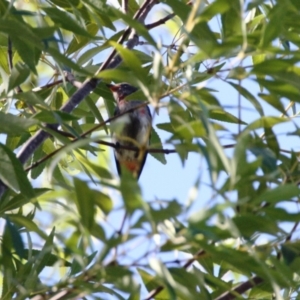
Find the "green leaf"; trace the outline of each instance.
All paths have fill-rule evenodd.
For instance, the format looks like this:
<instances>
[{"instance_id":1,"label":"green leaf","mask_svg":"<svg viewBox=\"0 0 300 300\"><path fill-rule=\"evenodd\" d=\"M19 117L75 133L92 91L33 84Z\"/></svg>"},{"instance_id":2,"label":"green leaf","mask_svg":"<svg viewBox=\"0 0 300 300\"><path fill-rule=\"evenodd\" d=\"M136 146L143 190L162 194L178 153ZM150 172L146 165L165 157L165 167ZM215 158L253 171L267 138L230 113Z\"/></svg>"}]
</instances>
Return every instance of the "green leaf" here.
<instances>
[{"instance_id":1,"label":"green leaf","mask_svg":"<svg viewBox=\"0 0 300 300\"><path fill-rule=\"evenodd\" d=\"M290 70L292 65L296 63L297 62L293 59L265 59L261 58L261 61L258 63L257 59L255 64L251 71L251 73L258 75L275 75L279 72Z\"/></svg>"},{"instance_id":2,"label":"green leaf","mask_svg":"<svg viewBox=\"0 0 300 300\"><path fill-rule=\"evenodd\" d=\"M174 299L176 298L175 287L175 282L170 272L167 268L160 260L156 259L152 259L149 263L151 268L155 271L157 277L158 276L159 277L168 292L169 296L169 299Z\"/></svg>"},{"instance_id":3,"label":"green leaf","mask_svg":"<svg viewBox=\"0 0 300 300\"><path fill-rule=\"evenodd\" d=\"M113 207L113 203L110 197L106 194L100 191L92 190L94 201L97 206L102 210L105 215L108 215L111 211Z\"/></svg>"},{"instance_id":4,"label":"green leaf","mask_svg":"<svg viewBox=\"0 0 300 300\"><path fill-rule=\"evenodd\" d=\"M266 173L273 172L277 170L277 161L276 156L272 150L268 148L260 147L250 147L249 150L257 157L261 157L262 159L262 166L264 171L266 171Z\"/></svg>"},{"instance_id":5,"label":"green leaf","mask_svg":"<svg viewBox=\"0 0 300 300\"><path fill-rule=\"evenodd\" d=\"M58 262L60 262L60 267L70 267L71 265L71 263L63 258L57 255L50 253L46 262L45 260L45 266L49 267L53 267ZM24 249L24 259L29 258L29 254L31 257L35 257L37 260L41 255L41 251L43 250L33 249Z\"/></svg>"},{"instance_id":6,"label":"green leaf","mask_svg":"<svg viewBox=\"0 0 300 300\"><path fill-rule=\"evenodd\" d=\"M89 37L78 35L80 36L75 36L71 42L70 42L68 47L66 51L66 54L69 55L81 49L85 46L90 43L90 39ZM97 33L99 28L98 28L97 24L93 23L87 24L87 28L86 26L87 31L91 36L95 36Z\"/></svg>"},{"instance_id":7,"label":"green leaf","mask_svg":"<svg viewBox=\"0 0 300 300\"><path fill-rule=\"evenodd\" d=\"M199 120L194 120L196 121L187 122L175 128L174 132L182 138L185 139L191 139L197 137L205 137L206 133L206 131L204 127L202 122Z\"/></svg>"},{"instance_id":8,"label":"green leaf","mask_svg":"<svg viewBox=\"0 0 300 300\"><path fill-rule=\"evenodd\" d=\"M11 75L9 78L8 91L9 91L20 85L22 83L27 79L30 73L30 71L28 67L24 64L17 63L15 66L12 70Z\"/></svg>"},{"instance_id":9,"label":"green leaf","mask_svg":"<svg viewBox=\"0 0 300 300\"><path fill-rule=\"evenodd\" d=\"M14 153L4 145L0 144L0 170L2 170L0 173L0 178L3 182L5 184L10 188L15 191L22 194L29 199L35 196L33 189L27 177L27 175L23 168L22 164L20 162L16 157Z\"/></svg>"},{"instance_id":10,"label":"green leaf","mask_svg":"<svg viewBox=\"0 0 300 300\"><path fill-rule=\"evenodd\" d=\"M276 155L278 157L280 150L279 144L275 134L274 133L272 129L267 127L266 129L265 127L265 138L268 146Z\"/></svg>"},{"instance_id":11,"label":"green leaf","mask_svg":"<svg viewBox=\"0 0 300 300\"><path fill-rule=\"evenodd\" d=\"M154 221L158 223L169 219L174 218L178 215L179 215L183 208L182 207L176 200L174 200L167 203L166 207L160 207L159 209L155 210L156 209L151 209L151 213Z\"/></svg>"},{"instance_id":12,"label":"green leaf","mask_svg":"<svg viewBox=\"0 0 300 300\"><path fill-rule=\"evenodd\" d=\"M120 189L126 209L127 212L131 213L135 210L139 208L144 208L145 213L149 218L149 211L147 211L147 207L142 198L141 191L140 187L135 177L125 168L122 168L122 173L120 185Z\"/></svg>"},{"instance_id":13,"label":"green leaf","mask_svg":"<svg viewBox=\"0 0 300 300\"><path fill-rule=\"evenodd\" d=\"M14 248L17 254L20 258L24 258L25 257L24 248L24 244L21 236L17 228L10 222L10 217L9 219L7 215L6 217L6 229L8 232L6 233L10 234L11 239L13 248Z\"/></svg>"},{"instance_id":14,"label":"green leaf","mask_svg":"<svg viewBox=\"0 0 300 300\"><path fill-rule=\"evenodd\" d=\"M99 9L96 10L97 15L99 19L99 22L103 25L101 26L106 27L112 30L112 31L116 31L116 28L114 24L113 23L114 20L111 14L107 14L107 10L102 8L105 7L106 7L106 2L98 1L97 2L90 0L89 2L92 7L94 3L98 4L100 6Z\"/></svg>"},{"instance_id":15,"label":"green leaf","mask_svg":"<svg viewBox=\"0 0 300 300\"><path fill-rule=\"evenodd\" d=\"M35 65L37 64L42 48L42 44L40 38L31 30L30 26L25 23L15 19L10 19L6 18L5 20L0 20L0 31L6 33L10 36L13 45L24 62L29 68L32 72L36 73ZM22 34L19 33L22 32Z\"/></svg>"},{"instance_id":16,"label":"green leaf","mask_svg":"<svg viewBox=\"0 0 300 300\"><path fill-rule=\"evenodd\" d=\"M150 145L155 148L163 149L162 143L160 138L156 131L155 131L153 127L151 131L150 141ZM150 152L149 154L155 158L160 162L163 164L166 164L167 162L164 153L156 153Z\"/></svg>"},{"instance_id":17,"label":"green leaf","mask_svg":"<svg viewBox=\"0 0 300 300\"><path fill-rule=\"evenodd\" d=\"M284 22L282 21L285 19L287 10L287 6L285 5L275 5L271 10L268 17L269 21L266 26L265 29L262 43L263 47L267 47L272 41L280 36L281 30L282 32Z\"/></svg>"},{"instance_id":18,"label":"green leaf","mask_svg":"<svg viewBox=\"0 0 300 300\"><path fill-rule=\"evenodd\" d=\"M97 253L97 251L93 252L93 253L86 257L86 256L82 258L79 260L75 258L72 262L70 273L70 275L73 275L77 273L82 272L85 267L93 260Z\"/></svg>"},{"instance_id":19,"label":"green leaf","mask_svg":"<svg viewBox=\"0 0 300 300\"><path fill-rule=\"evenodd\" d=\"M275 96L287 97L289 100L294 101L299 101L299 88L297 85L293 84L289 84L285 82L284 83L284 78L276 78L276 80L268 80L260 78L259 77L258 82L259 84L264 87L270 91L270 93L277 95Z\"/></svg>"},{"instance_id":20,"label":"green leaf","mask_svg":"<svg viewBox=\"0 0 300 300\"><path fill-rule=\"evenodd\" d=\"M3 68L4 73L9 74L10 72L7 59L7 49L5 47L1 46L0 47L0 66L2 70ZM3 77L2 79L4 81ZM4 76L0 76L2 77Z\"/></svg>"},{"instance_id":21,"label":"green leaf","mask_svg":"<svg viewBox=\"0 0 300 300\"><path fill-rule=\"evenodd\" d=\"M276 223L277 223L276 220L272 220L263 216L248 214L244 213L234 217L232 219L235 224L241 233L245 238L249 238L254 234L258 232L262 233L266 233L275 235L279 234L280 230Z\"/></svg>"},{"instance_id":22,"label":"green leaf","mask_svg":"<svg viewBox=\"0 0 300 300\"><path fill-rule=\"evenodd\" d=\"M137 84L137 80L140 79L138 75L139 74L134 73L129 69L127 70L123 69L124 70L118 69L109 69L107 70L101 71L97 76L97 78L100 78L105 80L108 81L127 82L132 84L135 85ZM130 98L131 95L127 97ZM136 92L139 93L140 91ZM111 103L113 102L111 101L110 101Z\"/></svg>"},{"instance_id":23,"label":"green leaf","mask_svg":"<svg viewBox=\"0 0 300 300\"><path fill-rule=\"evenodd\" d=\"M80 155L81 156L77 156L77 159L83 164L87 167L87 169L91 171L99 177L105 179L112 179L112 175L110 171L106 168L96 164L92 163L91 161Z\"/></svg>"},{"instance_id":24,"label":"green leaf","mask_svg":"<svg viewBox=\"0 0 300 300\"><path fill-rule=\"evenodd\" d=\"M38 94L40 93L28 91L30 92L25 92L23 91L22 93L16 94L13 96L17 99L26 103L34 106L38 108L50 109L49 108L49 106L44 102L43 97ZM48 96L44 95L42 95L46 98Z\"/></svg>"},{"instance_id":25,"label":"green leaf","mask_svg":"<svg viewBox=\"0 0 300 300\"><path fill-rule=\"evenodd\" d=\"M224 39L229 39L235 36L241 36L242 32L242 22L243 22L241 18L241 5L239 0L233 0L231 1L230 2L230 9L226 10L221 16L222 26L223 31ZM224 5L223 2L220 4Z\"/></svg>"},{"instance_id":26,"label":"green leaf","mask_svg":"<svg viewBox=\"0 0 300 300\"><path fill-rule=\"evenodd\" d=\"M278 110L285 115L286 115L286 112L282 102L281 101L281 97L279 95L271 94L264 94L260 93L259 96L276 109Z\"/></svg>"},{"instance_id":27,"label":"green leaf","mask_svg":"<svg viewBox=\"0 0 300 300\"><path fill-rule=\"evenodd\" d=\"M72 32L76 34L84 36L89 38L93 38L93 34L92 36L84 27L83 24L79 24L75 19L71 17L72 15L62 10L52 7L43 7L43 9L47 15L47 16L51 18L55 25L60 28L63 28Z\"/></svg>"},{"instance_id":28,"label":"green leaf","mask_svg":"<svg viewBox=\"0 0 300 300\"><path fill-rule=\"evenodd\" d=\"M78 59L78 64L81 65L85 64L86 62L96 56L96 54L97 54L106 49L111 47L110 42L111 41L118 41L118 40L122 35L124 32L125 31L120 31L118 32L112 36L107 40L100 46L92 47L91 48L86 50ZM97 68L99 67L97 64Z\"/></svg>"},{"instance_id":29,"label":"green leaf","mask_svg":"<svg viewBox=\"0 0 300 300\"><path fill-rule=\"evenodd\" d=\"M173 133L173 128L171 123L159 123L161 124L157 124L156 127L167 132L172 133Z\"/></svg>"},{"instance_id":30,"label":"green leaf","mask_svg":"<svg viewBox=\"0 0 300 300\"><path fill-rule=\"evenodd\" d=\"M139 268L138 271L139 274L142 279L143 283L147 290L149 292L161 285L161 283L159 279L142 269ZM169 299L169 296L166 290L164 288L159 294L161 299Z\"/></svg>"},{"instance_id":31,"label":"green leaf","mask_svg":"<svg viewBox=\"0 0 300 300\"><path fill-rule=\"evenodd\" d=\"M141 299L141 286L140 286L132 292L129 297L128 300L137 300Z\"/></svg>"},{"instance_id":32,"label":"green leaf","mask_svg":"<svg viewBox=\"0 0 300 300\"><path fill-rule=\"evenodd\" d=\"M295 197L299 197L300 193L300 189L295 185L291 184L285 184L263 192L259 196L254 198L253 202L260 203L264 202L271 203L275 204L276 203L285 200L290 200Z\"/></svg>"},{"instance_id":33,"label":"green leaf","mask_svg":"<svg viewBox=\"0 0 300 300\"><path fill-rule=\"evenodd\" d=\"M90 110L95 118L97 119L99 123L102 123L104 120L102 116L100 111L97 106L96 106L94 101L92 101L91 96L90 98L89 96L85 98L85 101ZM105 127L104 127L106 132L107 132L107 128Z\"/></svg>"},{"instance_id":34,"label":"green leaf","mask_svg":"<svg viewBox=\"0 0 300 300\"><path fill-rule=\"evenodd\" d=\"M207 21L211 20L214 16L219 14L223 14L231 8L231 3L226 0L217 0L213 2L212 2L207 6L205 8L201 14L200 13L201 19L201 21Z\"/></svg>"},{"instance_id":35,"label":"green leaf","mask_svg":"<svg viewBox=\"0 0 300 300\"><path fill-rule=\"evenodd\" d=\"M139 79L140 80L145 83L147 82L147 73L146 69L142 67L142 63L134 53L134 52L120 45L115 42L111 41L110 43L118 52L122 58L127 67L131 69Z\"/></svg>"},{"instance_id":36,"label":"green leaf","mask_svg":"<svg viewBox=\"0 0 300 300\"><path fill-rule=\"evenodd\" d=\"M240 85L231 82L227 82L232 86L246 99L252 104L261 116L263 116L264 115L262 106L261 105L259 101L253 96L249 90L245 88Z\"/></svg>"},{"instance_id":37,"label":"green leaf","mask_svg":"<svg viewBox=\"0 0 300 300\"><path fill-rule=\"evenodd\" d=\"M67 113L60 111L52 111L42 110L34 115L33 118L45 123L50 124L61 124L61 123L70 121L74 120L78 120L78 117L77 117L72 114Z\"/></svg>"},{"instance_id":38,"label":"green leaf","mask_svg":"<svg viewBox=\"0 0 300 300\"><path fill-rule=\"evenodd\" d=\"M296 242L288 242L282 245L281 248L282 253L284 260L287 265L289 265L296 259L300 257L300 245L299 241L294 241Z\"/></svg>"},{"instance_id":39,"label":"green leaf","mask_svg":"<svg viewBox=\"0 0 300 300\"><path fill-rule=\"evenodd\" d=\"M224 122L232 123L237 124L241 124L245 125L248 124L244 122L233 115L221 109L211 109L209 112L209 117L212 119Z\"/></svg>"},{"instance_id":40,"label":"green leaf","mask_svg":"<svg viewBox=\"0 0 300 300\"><path fill-rule=\"evenodd\" d=\"M81 218L82 224L89 230L91 230L94 224L94 218L95 212L94 201L93 192L91 191L89 186L84 182L76 178L74 178L75 193L76 197L74 200Z\"/></svg>"},{"instance_id":41,"label":"green leaf","mask_svg":"<svg viewBox=\"0 0 300 300\"><path fill-rule=\"evenodd\" d=\"M38 123L38 121L30 119L26 119L10 114L6 114L0 111L0 133L4 133L17 136L26 131L26 129Z\"/></svg>"},{"instance_id":42,"label":"green leaf","mask_svg":"<svg viewBox=\"0 0 300 300\"><path fill-rule=\"evenodd\" d=\"M23 194L20 194L10 199L10 201L4 204L2 203L4 202L0 202L0 214L2 214L4 212L19 208L26 204L33 199L29 198L26 198ZM41 188L39 189L34 189L35 198L36 197L37 197L51 190L46 188Z\"/></svg>"},{"instance_id":43,"label":"green leaf","mask_svg":"<svg viewBox=\"0 0 300 300\"><path fill-rule=\"evenodd\" d=\"M189 111L186 109L176 101L173 99L172 98L170 102L168 105L170 117L171 121L173 125L181 125L188 121L192 121L193 120Z\"/></svg>"},{"instance_id":44,"label":"green leaf","mask_svg":"<svg viewBox=\"0 0 300 300\"><path fill-rule=\"evenodd\" d=\"M296 222L298 221L300 217L300 213L291 213L282 208L274 207L270 206L266 206L263 210L270 219L275 219L273 220L281 221Z\"/></svg>"},{"instance_id":45,"label":"green leaf","mask_svg":"<svg viewBox=\"0 0 300 300\"><path fill-rule=\"evenodd\" d=\"M98 224L95 222L93 227L92 228L90 232L91 234L92 235L98 239L102 241L106 241L107 238L106 237L105 232L103 228L100 224Z\"/></svg>"},{"instance_id":46,"label":"green leaf","mask_svg":"<svg viewBox=\"0 0 300 300\"><path fill-rule=\"evenodd\" d=\"M192 41L209 57L214 57L215 53L218 48L218 42L215 35L211 30L207 23L205 22L201 22L196 24L192 32L189 36ZM199 53L201 53L200 50Z\"/></svg>"},{"instance_id":47,"label":"green leaf","mask_svg":"<svg viewBox=\"0 0 300 300\"><path fill-rule=\"evenodd\" d=\"M32 169L31 168L30 175L33 180L34 179L38 178L44 170L47 162L45 161L42 163L40 163L37 165ZM44 152L42 147L38 147L38 149L34 152L32 160L33 163L37 162L41 159L46 156L46 153Z\"/></svg>"},{"instance_id":48,"label":"green leaf","mask_svg":"<svg viewBox=\"0 0 300 300\"><path fill-rule=\"evenodd\" d=\"M283 122L288 122L288 119L279 117L268 116L264 116L249 124L245 129L245 131L248 130L255 130L261 128L271 128L278 124L285 123Z\"/></svg>"},{"instance_id":49,"label":"green leaf","mask_svg":"<svg viewBox=\"0 0 300 300\"><path fill-rule=\"evenodd\" d=\"M264 54L256 54L252 56L252 61L255 69L255 65L262 63L266 58L266 55ZM260 84L260 89L262 93L263 89L263 88ZM259 75L257 74L255 74L257 79L259 78Z\"/></svg>"},{"instance_id":50,"label":"green leaf","mask_svg":"<svg viewBox=\"0 0 300 300\"><path fill-rule=\"evenodd\" d=\"M51 251L52 251L54 244L53 246L53 241L55 232L55 228L53 228L51 232L48 237L47 237L43 246L41 250L36 258L34 262L34 265L24 285L28 288L33 287L36 283L37 279L37 275L48 265L49 261L51 261L52 257Z\"/></svg>"},{"instance_id":51,"label":"green leaf","mask_svg":"<svg viewBox=\"0 0 300 300\"><path fill-rule=\"evenodd\" d=\"M12 251L13 246L12 237L8 228L6 224L2 237L1 248L1 260L3 281L2 284L2 295L1 299L6 300L8 300L13 299L13 295L15 291L15 284L14 279L16 275L16 271L15 266L13 262L13 258Z\"/></svg>"},{"instance_id":52,"label":"green leaf","mask_svg":"<svg viewBox=\"0 0 300 300\"><path fill-rule=\"evenodd\" d=\"M34 232L38 234L43 238L45 238L47 237L43 231L39 229L39 227L31 220L27 217L23 216L19 214L5 214L10 220L21 228L25 227L28 231L29 232Z\"/></svg>"},{"instance_id":53,"label":"green leaf","mask_svg":"<svg viewBox=\"0 0 300 300\"><path fill-rule=\"evenodd\" d=\"M60 53L57 49L49 47L48 46L47 51L56 61L58 63L62 64L63 69L65 69L66 66L73 69L73 70L78 72L80 74L85 75L92 76L93 74L89 72L85 69L81 67L82 66L78 64L73 62L73 61L64 55Z\"/></svg>"},{"instance_id":54,"label":"green leaf","mask_svg":"<svg viewBox=\"0 0 300 300\"><path fill-rule=\"evenodd\" d=\"M173 0L165 0L165 4L166 2L172 9L175 14L179 16L182 21L184 22L186 21L188 16L189 16L190 10L189 6L182 2L183 1Z\"/></svg>"}]
</instances>

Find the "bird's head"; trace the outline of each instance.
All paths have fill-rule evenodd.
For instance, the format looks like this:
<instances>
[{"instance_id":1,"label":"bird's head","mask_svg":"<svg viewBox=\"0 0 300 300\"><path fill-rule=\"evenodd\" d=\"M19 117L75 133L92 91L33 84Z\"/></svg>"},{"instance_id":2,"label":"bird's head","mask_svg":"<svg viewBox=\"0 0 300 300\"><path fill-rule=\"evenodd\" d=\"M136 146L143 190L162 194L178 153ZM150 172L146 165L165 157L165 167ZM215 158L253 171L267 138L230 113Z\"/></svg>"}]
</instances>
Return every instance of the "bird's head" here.
<instances>
[{"instance_id":1,"label":"bird's head","mask_svg":"<svg viewBox=\"0 0 300 300\"><path fill-rule=\"evenodd\" d=\"M116 101L120 101L124 99L124 98L138 90L136 87L132 86L127 83L119 83L119 84L112 85L114 84L107 84L107 87L111 90Z\"/></svg>"}]
</instances>

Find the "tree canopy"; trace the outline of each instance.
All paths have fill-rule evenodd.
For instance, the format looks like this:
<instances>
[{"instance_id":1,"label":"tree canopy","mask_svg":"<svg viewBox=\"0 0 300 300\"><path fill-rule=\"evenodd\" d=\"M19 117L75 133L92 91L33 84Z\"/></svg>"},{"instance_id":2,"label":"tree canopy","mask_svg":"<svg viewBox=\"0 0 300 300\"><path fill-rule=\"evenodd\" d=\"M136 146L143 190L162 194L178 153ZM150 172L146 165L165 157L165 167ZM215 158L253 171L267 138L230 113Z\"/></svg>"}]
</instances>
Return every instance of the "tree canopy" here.
<instances>
[{"instance_id":1,"label":"tree canopy","mask_svg":"<svg viewBox=\"0 0 300 300\"><path fill-rule=\"evenodd\" d=\"M115 0L86 0L10 1L0 0L0 214L1 234L0 261L2 286L1 299L205 299L210 300L249 299L299 299L300 276L299 207L299 148L298 103L300 99L300 0L230 0L163 0ZM161 164L166 164L170 156L177 156L184 165L192 157L202 162L202 170L197 170L189 199L164 199L157 190L155 199L145 199L139 182L128 173L119 178L111 167L110 153L116 146L111 139L110 122L120 117L113 116L115 102L106 84L113 82L126 82L139 88L129 99L139 99L152 108L154 118L150 146L145 150ZM154 119L162 110L169 116L158 124ZM201 194L204 185L209 194ZM174 176L169 167L167 176ZM204 172L208 181L202 182Z\"/></svg>"}]
</instances>

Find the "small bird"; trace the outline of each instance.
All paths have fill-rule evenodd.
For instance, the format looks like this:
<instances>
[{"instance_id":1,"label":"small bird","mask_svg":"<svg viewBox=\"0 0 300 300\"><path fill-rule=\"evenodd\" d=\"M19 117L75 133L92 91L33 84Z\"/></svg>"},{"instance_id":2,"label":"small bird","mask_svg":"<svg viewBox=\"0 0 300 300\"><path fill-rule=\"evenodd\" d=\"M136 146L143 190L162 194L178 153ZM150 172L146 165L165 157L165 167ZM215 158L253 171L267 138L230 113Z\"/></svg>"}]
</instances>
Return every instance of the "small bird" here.
<instances>
[{"instance_id":1,"label":"small bird","mask_svg":"<svg viewBox=\"0 0 300 300\"><path fill-rule=\"evenodd\" d=\"M139 147L137 148L147 147L150 142L150 135L152 123L152 117L148 106L141 106L141 107L121 116L112 122L112 130L116 145L117 146L114 151L115 159L118 173L121 177L122 168L125 167L137 177L135 178L139 178L145 163L147 155L147 151L139 151L127 150L120 147L120 146ZM106 84L112 92L117 104L114 114L115 117L133 108L141 105L144 101L126 101L125 98L129 95L137 91L137 88L126 83L115 84L117 85L110 84Z\"/></svg>"}]
</instances>

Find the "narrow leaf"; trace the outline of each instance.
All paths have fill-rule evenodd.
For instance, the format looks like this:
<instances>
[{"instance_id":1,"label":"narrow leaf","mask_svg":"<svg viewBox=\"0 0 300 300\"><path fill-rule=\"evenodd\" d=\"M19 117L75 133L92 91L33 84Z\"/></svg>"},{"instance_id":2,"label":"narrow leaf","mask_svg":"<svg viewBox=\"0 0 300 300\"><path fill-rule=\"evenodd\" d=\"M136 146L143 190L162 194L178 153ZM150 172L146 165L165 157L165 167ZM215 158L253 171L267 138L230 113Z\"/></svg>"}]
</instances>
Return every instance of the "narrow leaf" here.
<instances>
[{"instance_id":1,"label":"narrow leaf","mask_svg":"<svg viewBox=\"0 0 300 300\"><path fill-rule=\"evenodd\" d=\"M5 184L13 190L19 193L22 193L25 197L29 198L33 198L35 195L32 187L27 177L27 175L23 168L22 164L20 162L16 157L14 153L4 145L0 144L0 170L1 170L0 174L0 178L3 182Z\"/></svg>"}]
</instances>

